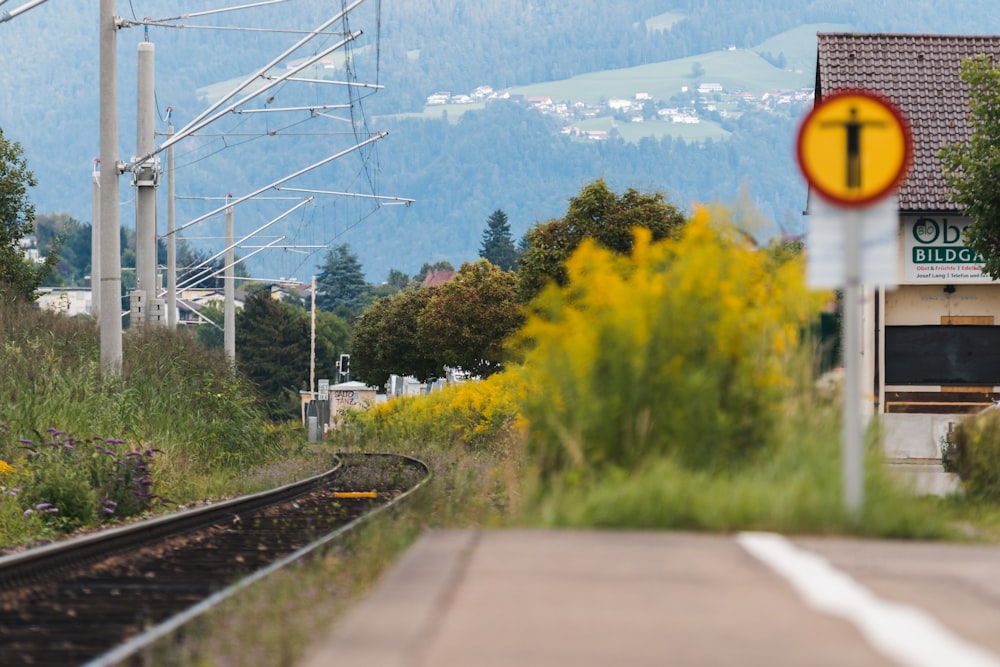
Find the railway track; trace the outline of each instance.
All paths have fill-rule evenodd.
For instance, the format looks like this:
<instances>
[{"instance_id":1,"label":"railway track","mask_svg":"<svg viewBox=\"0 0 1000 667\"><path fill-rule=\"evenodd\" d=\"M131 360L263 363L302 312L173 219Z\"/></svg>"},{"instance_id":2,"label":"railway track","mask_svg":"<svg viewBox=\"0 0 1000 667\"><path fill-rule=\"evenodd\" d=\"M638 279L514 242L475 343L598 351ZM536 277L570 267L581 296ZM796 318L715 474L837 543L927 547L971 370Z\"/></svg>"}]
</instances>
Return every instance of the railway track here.
<instances>
[{"instance_id":1,"label":"railway track","mask_svg":"<svg viewBox=\"0 0 1000 667\"><path fill-rule=\"evenodd\" d=\"M0 557L0 665L112 665L120 661L270 571L305 555L379 510L401 500L430 477L426 465L413 458L385 454L343 454L339 464L327 473L277 489Z\"/></svg>"}]
</instances>

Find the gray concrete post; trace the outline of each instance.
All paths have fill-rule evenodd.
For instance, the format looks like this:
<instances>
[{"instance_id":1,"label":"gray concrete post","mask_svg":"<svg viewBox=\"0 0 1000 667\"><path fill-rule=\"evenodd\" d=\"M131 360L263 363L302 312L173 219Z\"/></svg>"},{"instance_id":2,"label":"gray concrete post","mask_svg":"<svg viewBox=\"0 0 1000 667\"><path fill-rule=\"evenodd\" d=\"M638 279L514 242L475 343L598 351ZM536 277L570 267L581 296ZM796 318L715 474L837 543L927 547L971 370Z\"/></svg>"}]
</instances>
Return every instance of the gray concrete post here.
<instances>
[{"instance_id":1,"label":"gray concrete post","mask_svg":"<svg viewBox=\"0 0 1000 667\"><path fill-rule=\"evenodd\" d=\"M91 314L95 321L100 321L100 288L101 280L100 257L100 244L99 223L101 218L100 211L100 180L99 161L97 161L92 176L92 226L91 249L92 256L91 267Z\"/></svg>"},{"instance_id":2,"label":"gray concrete post","mask_svg":"<svg viewBox=\"0 0 1000 667\"><path fill-rule=\"evenodd\" d=\"M116 33L115 0L100 0L99 40L100 44L100 177L101 196L100 243L100 356L101 367L104 372L120 374L122 365L121 280L121 270L118 149Z\"/></svg>"},{"instance_id":3,"label":"gray concrete post","mask_svg":"<svg viewBox=\"0 0 1000 667\"><path fill-rule=\"evenodd\" d=\"M176 299L177 295L176 248L176 237L174 233L175 225L175 194L174 171L174 149L171 145L167 150L168 189L167 198L167 301L167 324L172 329L176 328L178 319ZM173 135L172 114L172 108L168 107L168 137Z\"/></svg>"},{"instance_id":4,"label":"gray concrete post","mask_svg":"<svg viewBox=\"0 0 1000 667\"><path fill-rule=\"evenodd\" d=\"M158 297L158 282L156 278L157 261L156 224L156 174L152 173L156 168L152 159L134 166L133 180L136 185L136 253L137 289L145 291L149 302ZM137 108L137 156L147 155L155 149L155 101L154 97L155 47L151 42L140 42L138 46Z\"/></svg>"},{"instance_id":5,"label":"gray concrete post","mask_svg":"<svg viewBox=\"0 0 1000 667\"><path fill-rule=\"evenodd\" d=\"M234 216L233 207L231 206L226 209L225 217L226 237L224 294L224 350L226 355L231 361L235 361L235 292L234 285L235 281L233 240L234 234Z\"/></svg>"}]
</instances>

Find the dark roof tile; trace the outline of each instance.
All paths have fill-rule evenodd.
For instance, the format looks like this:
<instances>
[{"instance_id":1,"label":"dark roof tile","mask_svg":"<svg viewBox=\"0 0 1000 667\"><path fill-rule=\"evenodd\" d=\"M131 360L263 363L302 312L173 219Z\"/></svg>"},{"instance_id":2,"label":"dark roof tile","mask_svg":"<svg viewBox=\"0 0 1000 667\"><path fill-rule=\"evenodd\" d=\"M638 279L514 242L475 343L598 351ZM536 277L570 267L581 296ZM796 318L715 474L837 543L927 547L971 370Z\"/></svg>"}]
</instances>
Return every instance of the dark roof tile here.
<instances>
[{"instance_id":1,"label":"dark roof tile","mask_svg":"<svg viewBox=\"0 0 1000 667\"><path fill-rule=\"evenodd\" d=\"M1000 36L862 33L818 33L816 100L836 90L847 88L864 88L880 92L896 104L910 123L914 139L914 160L909 176L899 190L900 208L904 211L952 211L960 208L948 199L948 189L943 179L941 162L936 155L943 145L965 141L972 135L968 119L968 86L957 76L962 60L978 54L988 54L1000 61Z\"/></svg>"}]
</instances>

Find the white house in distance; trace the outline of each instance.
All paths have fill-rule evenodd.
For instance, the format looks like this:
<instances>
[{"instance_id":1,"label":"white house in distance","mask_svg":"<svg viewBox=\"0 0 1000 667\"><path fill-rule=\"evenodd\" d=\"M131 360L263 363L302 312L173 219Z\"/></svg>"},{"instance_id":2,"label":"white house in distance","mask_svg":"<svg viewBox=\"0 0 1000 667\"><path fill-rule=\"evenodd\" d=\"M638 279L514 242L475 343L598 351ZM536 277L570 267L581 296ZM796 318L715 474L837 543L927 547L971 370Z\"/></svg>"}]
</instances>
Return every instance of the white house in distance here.
<instances>
[{"instance_id":1,"label":"white house in distance","mask_svg":"<svg viewBox=\"0 0 1000 667\"><path fill-rule=\"evenodd\" d=\"M88 287L45 287L39 289L36 304L42 309L64 314L70 317L92 314L92 290Z\"/></svg>"},{"instance_id":2,"label":"white house in distance","mask_svg":"<svg viewBox=\"0 0 1000 667\"><path fill-rule=\"evenodd\" d=\"M882 421L886 456L896 459L934 459L940 456L942 442L951 426L964 415L976 412L1000 399L1000 287L981 271L984 262L963 245L962 230L970 222L950 199L938 153L943 145L967 141L972 134L968 119L968 90L958 74L962 60L981 53L1000 60L1000 36L819 33L815 100L840 89L863 88L880 93L897 105L912 128L915 160L898 193L899 274L895 287L866 288L862 315L863 337L861 359L847 361L864 369L864 409Z\"/></svg>"}]
</instances>

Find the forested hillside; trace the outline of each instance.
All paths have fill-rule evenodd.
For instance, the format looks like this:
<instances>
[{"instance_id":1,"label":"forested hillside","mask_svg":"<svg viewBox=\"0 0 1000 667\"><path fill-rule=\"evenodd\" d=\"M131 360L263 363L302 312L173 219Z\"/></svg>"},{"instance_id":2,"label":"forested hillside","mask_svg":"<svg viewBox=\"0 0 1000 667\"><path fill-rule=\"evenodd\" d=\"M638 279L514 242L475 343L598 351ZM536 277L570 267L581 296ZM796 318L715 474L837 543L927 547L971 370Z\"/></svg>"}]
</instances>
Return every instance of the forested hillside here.
<instances>
[{"instance_id":1,"label":"forested hillside","mask_svg":"<svg viewBox=\"0 0 1000 667\"><path fill-rule=\"evenodd\" d=\"M388 130L388 137L296 180L297 187L413 198L413 205L375 207L376 200L322 195L252 243L259 246L283 234L288 245L350 244L372 282L384 279L391 267L412 273L425 262L475 260L487 216L499 208L508 214L513 234L519 236L533 223L563 214L567 200L586 183L601 177L617 190L630 186L663 192L685 209L694 201L747 199L778 226L796 232L805 194L790 151L797 115L750 112L718 122L717 139L701 142L662 134L629 142L624 132L597 143L563 137L556 121L511 100L435 119L405 118L401 112L421 112L426 98L436 91L469 91L486 84L497 91L602 71L614 82L617 70L736 48L759 54L779 70L784 64L768 38L805 24L837 24L864 31L996 33L1000 19L993 0L962 0L945 5L923 0L891 0L882 4L849 0L636 0L626 3L548 0L370 0L329 31L364 30L350 49L350 71L343 70L343 49L323 76L381 85L380 90L285 83L248 108L352 101L354 109L326 114L355 120L353 127L325 116L264 114L229 117L177 147L177 192L188 198L178 202L178 225L218 206L221 197L248 193L369 137L367 131ZM91 216L91 169L98 152L97 4L52 0L0 26L0 126L8 139L20 142L40 184L32 193L39 214L65 213L87 224ZM207 91L226 90L299 38L299 34L217 29L224 27L311 29L341 7L321 0L290 0L265 8L183 19L184 29L153 26L148 32L157 49L157 105L161 118L173 106L175 126L181 127L205 108ZM144 31L139 26L118 31L121 159L129 159L135 144L135 53ZM300 247L259 253L251 259L252 275L309 278L323 253ZM125 19L156 18L228 6L223 0L135 0L117 5ZM237 233L249 233L290 207L292 194L274 191L272 199L238 207ZM218 248L221 223L209 222L184 232L192 243ZM122 224L132 225L131 191L122 177ZM325 47L341 37L331 33L320 40ZM298 59L322 47L312 44Z\"/></svg>"}]
</instances>

